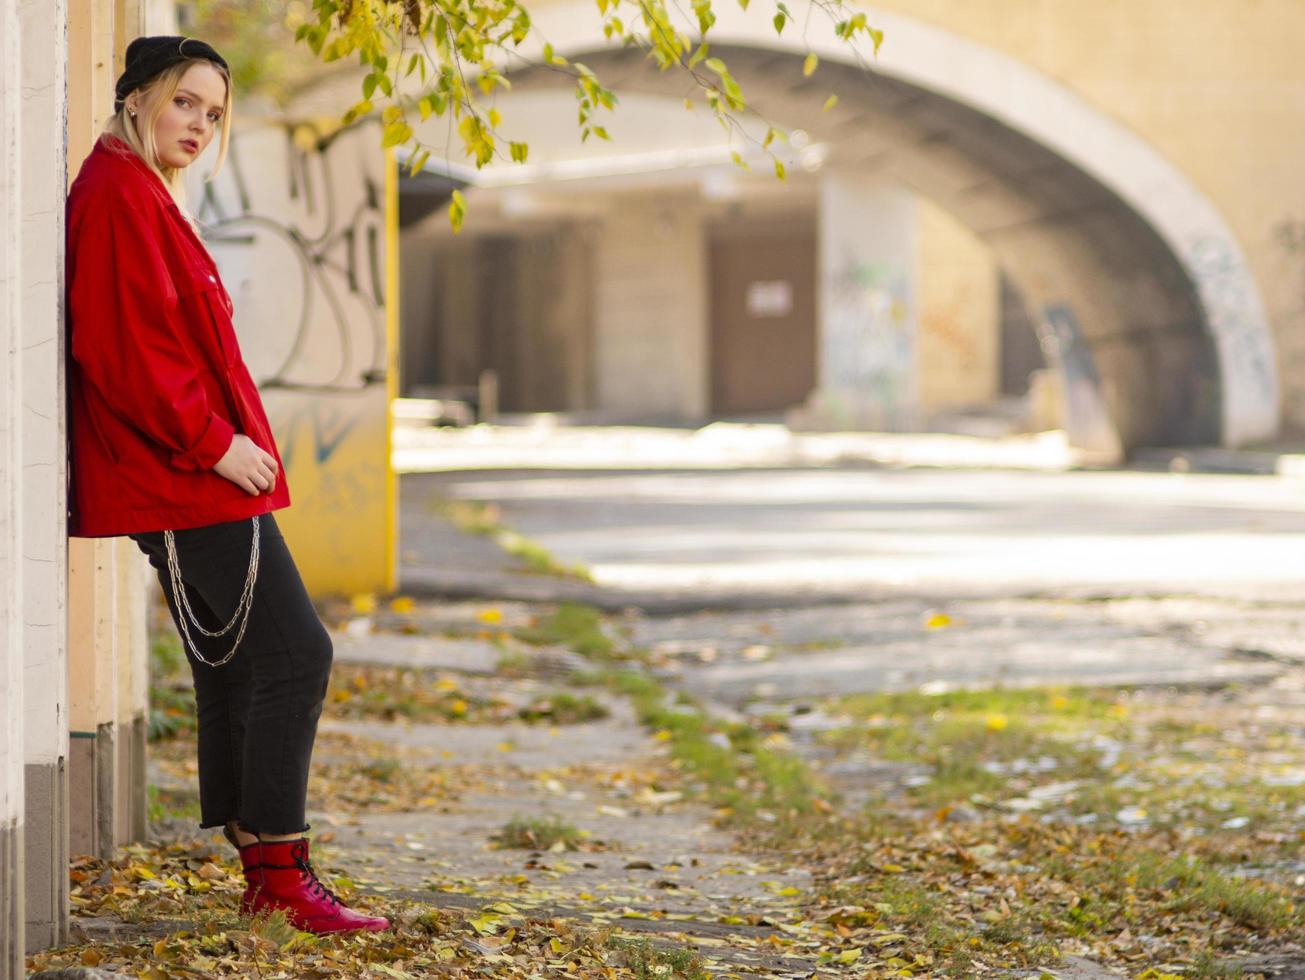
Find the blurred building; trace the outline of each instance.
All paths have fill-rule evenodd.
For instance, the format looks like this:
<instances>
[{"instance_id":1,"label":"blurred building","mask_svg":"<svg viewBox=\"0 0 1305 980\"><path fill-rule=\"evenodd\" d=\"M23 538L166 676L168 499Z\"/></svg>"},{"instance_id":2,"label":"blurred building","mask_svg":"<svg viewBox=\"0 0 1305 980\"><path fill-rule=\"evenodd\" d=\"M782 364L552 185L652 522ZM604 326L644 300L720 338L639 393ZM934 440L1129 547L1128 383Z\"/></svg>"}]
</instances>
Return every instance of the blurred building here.
<instances>
[{"instance_id":1,"label":"blurred building","mask_svg":"<svg viewBox=\"0 0 1305 980\"><path fill-rule=\"evenodd\" d=\"M640 52L612 47L586 4L548 0L533 7L537 32L521 53L538 57L538 39L593 68L622 98L606 125L614 141L580 144L566 75L509 62L512 91L496 95L505 134L531 145L527 165L427 166L470 183L466 232L454 239L440 214L415 217L403 228L402 388L408 394L468 388L486 368L498 372L503 410L564 412L595 420L683 422L771 413L803 426L907 429L1064 423L1074 442L1107 461L1134 447L1199 443L1246 444L1305 427L1300 196L1294 173L1305 149L1295 120L1305 100L1305 71L1290 41L1305 27L1305 7L1287 0L1245 5L1184 0L1114 0L1086 6L1047 0L890 0L870 12L887 39L866 70L816 9L807 28L776 35L769 18L719 9L712 47L740 81L752 107L728 139L706 110L684 111L685 79L650 68ZM791 178L778 185L756 144L769 122L796 131L793 146L778 146ZM338 79L306 100L322 109L357 97L357 79ZM448 139L445 120L432 120L422 134L437 149ZM822 60L810 78L801 69L808 44ZM729 162L733 150L752 162L750 175Z\"/></svg>"}]
</instances>

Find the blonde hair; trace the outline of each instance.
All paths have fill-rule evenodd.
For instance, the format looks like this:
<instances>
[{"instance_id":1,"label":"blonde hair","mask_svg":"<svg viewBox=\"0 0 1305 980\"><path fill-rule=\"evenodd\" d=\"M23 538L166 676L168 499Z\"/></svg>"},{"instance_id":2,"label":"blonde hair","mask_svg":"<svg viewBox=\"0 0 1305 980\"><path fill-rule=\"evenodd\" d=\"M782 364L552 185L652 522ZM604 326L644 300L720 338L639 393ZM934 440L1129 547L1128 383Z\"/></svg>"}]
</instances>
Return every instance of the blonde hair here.
<instances>
[{"instance_id":1,"label":"blonde hair","mask_svg":"<svg viewBox=\"0 0 1305 980\"><path fill-rule=\"evenodd\" d=\"M206 64L220 73L226 82L226 93L220 125L219 149L215 167L204 179L211 182L219 173L227 155L232 122L233 100L230 72L217 63L205 58L192 58L180 62L168 68L134 91L141 101L137 117L133 119L129 114L125 98L122 108L111 117L105 127L104 133L122 140L159 176L184 215L194 225L194 220L187 207L185 188L180 169L165 165L160 161L154 139L155 123L174 96L186 71L195 64Z\"/></svg>"}]
</instances>

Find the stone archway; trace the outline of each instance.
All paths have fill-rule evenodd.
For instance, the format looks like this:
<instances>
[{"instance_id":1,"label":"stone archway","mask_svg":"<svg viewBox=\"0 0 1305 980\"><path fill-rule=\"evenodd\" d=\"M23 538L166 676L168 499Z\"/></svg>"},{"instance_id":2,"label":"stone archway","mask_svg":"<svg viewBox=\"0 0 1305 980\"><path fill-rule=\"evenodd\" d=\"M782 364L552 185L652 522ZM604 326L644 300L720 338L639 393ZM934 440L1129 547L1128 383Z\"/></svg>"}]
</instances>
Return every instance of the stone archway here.
<instances>
[{"instance_id":1,"label":"stone archway","mask_svg":"<svg viewBox=\"0 0 1305 980\"><path fill-rule=\"evenodd\" d=\"M1260 298L1239 244L1212 205L1180 171L1140 138L1051 78L991 49L899 15L875 14L890 40L869 73L835 40L809 42L822 59L821 71L808 80L800 70L808 41L775 35L767 20L721 5L712 39L760 113L835 146L838 161L894 177L942 205L989 244L1082 383L1096 386L1123 447L1209 442L1233 446L1275 435L1278 417L1278 382L1273 343ZM585 60L619 91L682 95L683 80L651 69L638 52L619 50L604 40L587 3L543 7L535 21L558 53ZM557 83L551 72L513 72L516 87ZM838 108L823 114L820 107L830 90L841 94Z\"/></svg>"}]
</instances>

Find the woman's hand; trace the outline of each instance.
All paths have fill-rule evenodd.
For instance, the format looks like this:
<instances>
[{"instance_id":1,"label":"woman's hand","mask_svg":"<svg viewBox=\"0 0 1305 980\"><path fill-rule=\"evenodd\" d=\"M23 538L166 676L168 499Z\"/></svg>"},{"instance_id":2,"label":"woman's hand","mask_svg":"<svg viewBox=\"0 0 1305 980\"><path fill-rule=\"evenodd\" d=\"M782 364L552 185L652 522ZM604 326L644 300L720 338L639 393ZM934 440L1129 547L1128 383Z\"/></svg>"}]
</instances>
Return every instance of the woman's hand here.
<instances>
[{"instance_id":1,"label":"woman's hand","mask_svg":"<svg viewBox=\"0 0 1305 980\"><path fill-rule=\"evenodd\" d=\"M243 489L251 495L269 492L275 487L278 468L276 458L259 447L245 435L236 433L227 451L214 467L214 471Z\"/></svg>"}]
</instances>

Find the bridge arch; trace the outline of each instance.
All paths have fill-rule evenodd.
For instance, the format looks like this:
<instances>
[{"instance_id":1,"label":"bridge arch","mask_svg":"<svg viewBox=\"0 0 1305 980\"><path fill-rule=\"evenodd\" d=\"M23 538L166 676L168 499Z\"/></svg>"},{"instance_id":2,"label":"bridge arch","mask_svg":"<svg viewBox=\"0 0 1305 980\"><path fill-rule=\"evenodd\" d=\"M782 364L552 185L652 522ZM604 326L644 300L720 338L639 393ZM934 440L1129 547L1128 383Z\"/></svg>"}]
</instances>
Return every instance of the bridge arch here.
<instances>
[{"instance_id":1,"label":"bridge arch","mask_svg":"<svg viewBox=\"0 0 1305 980\"><path fill-rule=\"evenodd\" d=\"M829 29L775 34L767 18L721 2L712 34L712 50L725 58L758 112L781 124L802 127L815 139L835 145L837 162L892 176L940 204L989 244L1033 311L1063 345L1081 344L1122 447L1212 442L1234 446L1277 434L1279 386L1273 341L1261 299L1240 245L1218 211L1185 174L1140 137L1057 81L1004 53L906 16L875 12L872 19L888 38L868 73ZM617 91L683 95L683 80L648 66L641 53L617 48L603 37L591 4L585 0L542 6L534 22L559 54L588 63ZM556 72L513 71L514 88L558 84ZM821 57L821 71L804 79L800 63L809 47ZM841 94L835 110L820 112L829 91Z\"/></svg>"}]
</instances>

